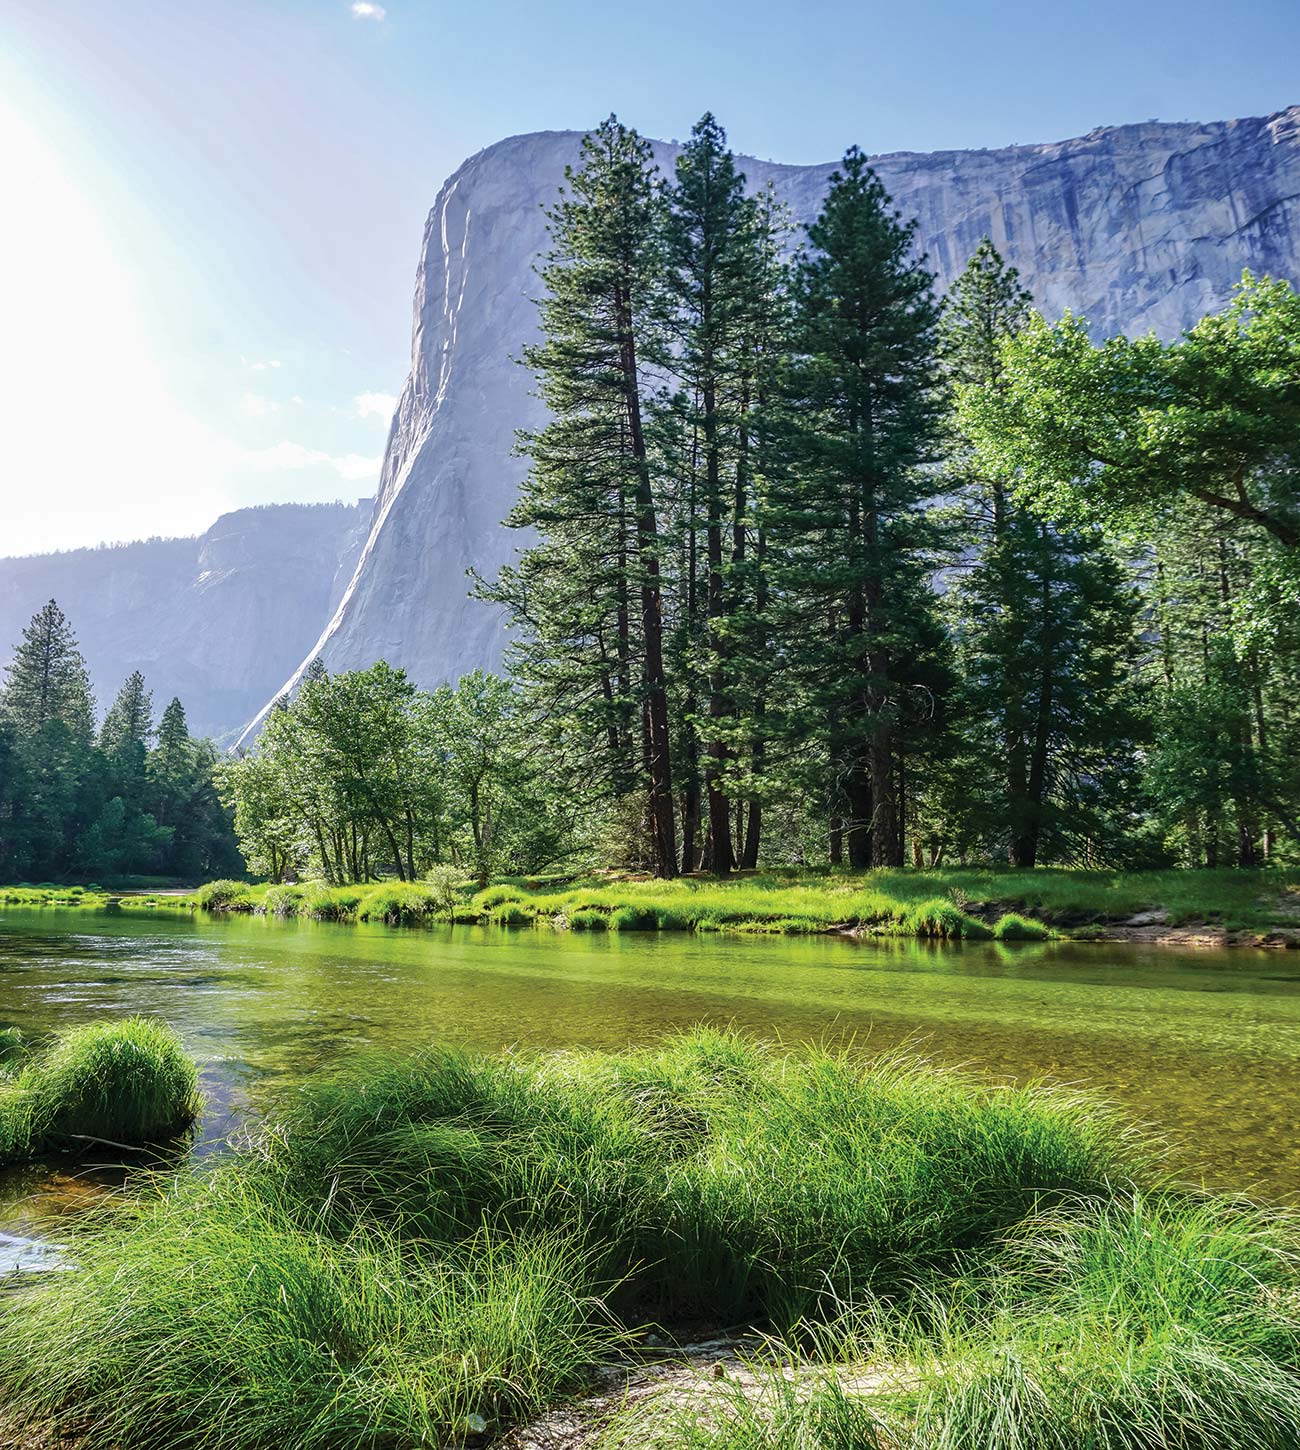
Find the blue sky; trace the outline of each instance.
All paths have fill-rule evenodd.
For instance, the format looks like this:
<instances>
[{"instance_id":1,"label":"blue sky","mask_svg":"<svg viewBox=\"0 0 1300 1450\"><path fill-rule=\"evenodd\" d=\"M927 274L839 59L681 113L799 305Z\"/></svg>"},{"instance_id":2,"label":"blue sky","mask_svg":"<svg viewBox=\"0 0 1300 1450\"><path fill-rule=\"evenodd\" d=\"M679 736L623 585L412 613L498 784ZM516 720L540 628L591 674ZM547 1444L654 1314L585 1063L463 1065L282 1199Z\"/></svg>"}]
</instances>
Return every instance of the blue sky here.
<instances>
[{"instance_id":1,"label":"blue sky","mask_svg":"<svg viewBox=\"0 0 1300 1450\"><path fill-rule=\"evenodd\" d=\"M359 496L373 491L392 401L407 371L412 280L424 217L443 178L469 154L509 133L588 126L612 110L651 136L683 136L706 107L718 113L738 150L795 163L829 160L854 141L870 152L976 147L1065 138L1104 124L1264 114L1300 101L1299 1L1108 0L970 5L953 0L625 5L384 0L0 0L0 383L0 554L203 529L221 510L250 502Z\"/></svg>"}]
</instances>

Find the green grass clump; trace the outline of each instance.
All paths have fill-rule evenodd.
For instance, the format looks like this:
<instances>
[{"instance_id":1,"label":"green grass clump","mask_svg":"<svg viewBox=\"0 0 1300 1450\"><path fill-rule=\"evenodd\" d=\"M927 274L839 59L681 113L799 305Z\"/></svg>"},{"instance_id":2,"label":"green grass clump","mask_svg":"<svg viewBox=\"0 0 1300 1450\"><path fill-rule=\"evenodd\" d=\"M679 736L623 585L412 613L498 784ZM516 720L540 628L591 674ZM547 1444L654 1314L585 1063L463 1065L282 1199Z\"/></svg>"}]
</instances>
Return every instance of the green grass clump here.
<instances>
[{"instance_id":1,"label":"green grass clump","mask_svg":"<svg viewBox=\"0 0 1300 1450\"><path fill-rule=\"evenodd\" d=\"M199 1100L196 1070L173 1030L160 1022L135 1017L124 1021L91 1023L64 1033L49 1049L33 1058L21 1073L14 1090L28 1100L33 1145L49 1147L79 1135L132 1144L158 1141L187 1126L198 1113Z\"/></svg>"},{"instance_id":2,"label":"green grass clump","mask_svg":"<svg viewBox=\"0 0 1300 1450\"><path fill-rule=\"evenodd\" d=\"M1237 1204L1189 1197L1135 1194L1057 1214L1024 1230L1009 1246L970 1307L951 1317L930 1353L917 1414L918 1445L1001 1444L1134 1450L1167 1445L1194 1450L1276 1450L1293 1443L1300 1420L1300 1244L1294 1222ZM1001 1427L1015 1424L1014 1442Z\"/></svg>"},{"instance_id":3,"label":"green grass clump","mask_svg":"<svg viewBox=\"0 0 1300 1450\"><path fill-rule=\"evenodd\" d=\"M951 901L939 898L932 898L905 907L889 928L896 934L944 940L975 939L987 939L991 934L989 928L982 922L963 911Z\"/></svg>"},{"instance_id":4,"label":"green grass clump","mask_svg":"<svg viewBox=\"0 0 1300 1450\"><path fill-rule=\"evenodd\" d=\"M607 931L610 924L609 916L597 908L585 907L570 912L564 917L569 929L579 931Z\"/></svg>"},{"instance_id":5,"label":"green grass clump","mask_svg":"<svg viewBox=\"0 0 1300 1450\"><path fill-rule=\"evenodd\" d=\"M656 930L660 929L659 915L653 908L641 906L627 906L615 910L609 914L608 926L611 931L627 931Z\"/></svg>"},{"instance_id":6,"label":"green grass clump","mask_svg":"<svg viewBox=\"0 0 1300 1450\"><path fill-rule=\"evenodd\" d=\"M358 919L385 922L389 924L417 924L433 919L438 911L438 899L431 890L416 883L389 882L372 889L365 894L357 909Z\"/></svg>"},{"instance_id":7,"label":"green grass clump","mask_svg":"<svg viewBox=\"0 0 1300 1450\"><path fill-rule=\"evenodd\" d=\"M535 924L535 909L520 902L512 900L506 900L495 907L490 913L490 920L496 925L508 927L516 927L531 926Z\"/></svg>"},{"instance_id":8,"label":"green grass clump","mask_svg":"<svg viewBox=\"0 0 1300 1450\"><path fill-rule=\"evenodd\" d=\"M993 928L993 936L1000 941L1012 940L1039 941L1047 939L1051 933L1042 923L1032 920L1014 912L1007 912L998 919Z\"/></svg>"},{"instance_id":9,"label":"green grass clump","mask_svg":"<svg viewBox=\"0 0 1300 1450\"><path fill-rule=\"evenodd\" d=\"M299 1091L224 1165L182 1173L155 1201L73 1240L72 1269L0 1300L0 1398L20 1423L79 1434L89 1450L113 1447L388 1447L488 1442L571 1387L624 1340L618 1323L754 1324L785 1336L780 1359L698 1396L640 1403L616 1421L605 1443L621 1450L1293 1450L1300 1413L1300 1245L1295 1222L1241 1205L1152 1188L1153 1155L1108 1109L1056 1089L996 1087L907 1058L815 1049L793 1053L728 1032L701 1029L645 1050L488 1057L442 1048L406 1061L363 1063Z\"/></svg>"},{"instance_id":10,"label":"green grass clump","mask_svg":"<svg viewBox=\"0 0 1300 1450\"><path fill-rule=\"evenodd\" d=\"M307 1204L326 1204L340 1233L364 1212L426 1239L465 1233L486 1216L537 1231L575 1233L603 1246L614 1278L639 1265L622 1292L647 1311L789 1322L857 1289L896 1287L924 1266L991 1239L1045 1201L1094 1190L1130 1169L1132 1145L1111 1116L1085 1100L1040 1089L994 1089L898 1057L866 1062L830 1050L790 1055L730 1033L699 1031L653 1052L561 1056L537 1061L477 1059L449 1051L310 1089L263 1150L280 1192L301 1191Z\"/></svg>"},{"instance_id":11,"label":"green grass clump","mask_svg":"<svg viewBox=\"0 0 1300 1450\"><path fill-rule=\"evenodd\" d=\"M7 1407L23 1423L70 1429L85 1448L167 1450L178 1445L247 1450L282 1444L304 1450L458 1444L535 1412L575 1382L580 1371L618 1344L619 1333L587 1291L591 1273L579 1248L547 1237L502 1239L486 1231L444 1253L415 1253L378 1228L360 1226L344 1240L296 1226L269 1204L242 1193L238 1175L189 1182L124 1228L76 1242L76 1270L0 1304L0 1376Z\"/></svg>"},{"instance_id":12,"label":"green grass clump","mask_svg":"<svg viewBox=\"0 0 1300 1450\"><path fill-rule=\"evenodd\" d=\"M1291 1450L1300 1420L1300 1240L1296 1222L1242 1205L1197 1196L1132 1192L1064 1207L1022 1228L975 1273L958 1282L931 1285L919 1300L920 1314L899 1314L878 1303L817 1339L815 1362L770 1362L757 1366L757 1379L686 1401L651 1401L619 1417L602 1443L612 1450L783 1450L787 1445L832 1450L1161 1450Z\"/></svg>"},{"instance_id":13,"label":"green grass clump","mask_svg":"<svg viewBox=\"0 0 1300 1450\"><path fill-rule=\"evenodd\" d=\"M200 887L194 894L193 900L198 907L208 910L252 910L252 892L248 883L231 880L217 880Z\"/></svg>"},{"instance_id":14,"label":"green grass clump","mask_svg":"<svg viewBox=\"0 0 1300 1450\"><path fill-rule=\"evenodd\" d=\"M262 897L261 908L266 914L283 917L295 917L302 913L306 897L305 891L298 886L285 884L270 887Z\"/></svg>"},{"instance_id":15,"label":"green grass clump","mask_svg":"<svg viewBox=\"0 0 1300 1450\"><path fill-rule=\"evenodd\" d=\"M11 1162L66 1148L89 1138L131 1146L164 1140L192 1122L199 1109L197 1074L174 1032L163 1024L140 1017L123 1021L93 1023L65 1032L46 1049L23 1062L17 1073L0 1083L0 1162Z\"/></svg>"},{"instance_id":16,"label":"green grass clump","mask_svg":"<svg viewBox=\"0 0 1300 1450\"><path fill-rule=\"evenodd\" d=\"M482 913L486 913L494 907L510 902L518 902L525 898L526 893L520 886L507 884L497 884L489 887L475 894L472 900L472 906Z\"/></svg>"}]
</instances>

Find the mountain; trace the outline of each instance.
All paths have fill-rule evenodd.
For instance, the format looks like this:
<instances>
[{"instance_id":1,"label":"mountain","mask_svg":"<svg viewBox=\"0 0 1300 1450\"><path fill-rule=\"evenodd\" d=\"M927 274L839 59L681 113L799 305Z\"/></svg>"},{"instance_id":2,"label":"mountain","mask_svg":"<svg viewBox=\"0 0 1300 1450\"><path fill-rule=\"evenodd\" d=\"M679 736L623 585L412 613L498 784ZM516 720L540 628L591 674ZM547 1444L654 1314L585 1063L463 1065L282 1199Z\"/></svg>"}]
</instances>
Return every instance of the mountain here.
<instances>
[{"instance_id":1,"label":"mountain","mask_svg":"<svg viewBox=\"0 0 1300 1450\"><path fill-rule=\"evenodd\" d=\"M411 371L392 422L373 516L351 580L318 640L304 650L299 670L319 652L332 669L362 667L383 656L427 684L500 663L506 639L500 613L466 597L468 568L490 577L521 542L500 524L513 502L526 464L511 454L516 429L536 426L541 415L527 373L513 361L536 332L534 260L545 244L544 207L553 202L567 165L577 160L581 134L546 132L507 139L470 158L445 184L427 220L416 281ZM889 154L872 161L903 215L919 218L919 242L944 288L986 233L1014 264L1049 318L1069 307L1087 316L1096 336L1154 330L1169 337L1225 303L1244 268L1300 280L1300 106L1272 116L1214 123L1146 124L1100 129L1075 140L994 150ZM741 163L752 187L771 182L801 222L815 216L834 165L788 166L745 158ZM655 142L658 165L670 169L677 146ZM267 695L295 684L297 671Z\"/></svg>"},{"instance_id":2,"label":"mountain","mask_svg":"<svg viewBox=\"0 0 1300 1450\"><path fill-rule=\"evenodd\" d=\"M182 697L193 734L228 737L264 704L308 650L352 577L371 513L371 499L354 504L283 504L243 509L223 515L207 532L196 538L164 539L0 560L0 665L33 615L52 596L72 621L103 709L128 674L137 668L145 675L158 715L173 694Z\"/></svg>"}]
</instances>

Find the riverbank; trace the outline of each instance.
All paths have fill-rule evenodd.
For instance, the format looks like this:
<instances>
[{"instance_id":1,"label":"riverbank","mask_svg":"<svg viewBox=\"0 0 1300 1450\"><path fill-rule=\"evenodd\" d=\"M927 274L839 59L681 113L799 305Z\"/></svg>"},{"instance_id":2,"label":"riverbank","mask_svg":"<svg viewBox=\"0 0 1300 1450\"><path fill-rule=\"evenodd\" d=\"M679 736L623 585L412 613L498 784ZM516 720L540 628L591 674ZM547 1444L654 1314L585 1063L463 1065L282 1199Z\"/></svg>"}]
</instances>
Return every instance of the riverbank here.
<instances>
[{"instance_id":1,"label":"riverbank","mask_svg":"<svg viewBox=\"0 0 1300 1450\"><path fill-rule=\"evenodd\" d=\"M69 1237L74 1267L0 1299L0 1396L18 1433L47 1433L84 1447L359 1450L439 1444L584 1445L609 1450L759 1450L801 1444L828 1450L1128 1446L1169 1443L1275 1450L1281 1426L1300 1424L1300 1243L1293 1222L1242 1203L1175 1191L1161 1182L1160 1151L1103 1104L1064 1090L999 1086L908 1059L816 1050L791 1053L725 1032L698 1031L637 1052L482 1056L446 1050L358 1067L287 1098L258 1135L220 1164L166 1178L132 1210L90 1220ZM703 1341L717 1349L705 1357L674 1347ZM609 1388L635 1381L639 1392L626 1400Z\"/></svg>"},{"instance_id":2,"label":"riverbank","mask_svg":"<svg viewBox=\"0 0 1300 1450\"><path fill-rule=\"evenodd\" d=\"M366 920L400 924L452 919L458 923L556 927L569 930L880 934L951 940L1041 940L1056 934L1082 939L1171 941L1183 944L1300 946L1300 871L1092 872L1051 869L1024 871L955 868L930 871L775 871L742 875L723 881L703 877L661 881L625 876L500 881L479 892L468 882L450 894L427 883L384 883L333 888L318 884L283 886L211 883L188 899L194 907L330 920Z\"/></svg>"}]
</instances>

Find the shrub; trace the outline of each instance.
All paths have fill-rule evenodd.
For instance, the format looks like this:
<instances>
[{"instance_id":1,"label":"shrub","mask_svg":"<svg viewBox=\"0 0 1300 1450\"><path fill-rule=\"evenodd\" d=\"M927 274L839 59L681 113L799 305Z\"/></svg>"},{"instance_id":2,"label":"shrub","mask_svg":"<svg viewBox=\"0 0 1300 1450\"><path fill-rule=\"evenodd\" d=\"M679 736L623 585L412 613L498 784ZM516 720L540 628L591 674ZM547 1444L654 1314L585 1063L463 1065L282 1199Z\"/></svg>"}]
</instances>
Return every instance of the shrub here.
<instances>
[{"instance_id":1,"label":"shrub","mask_svg":"<svg viewBox=\"0 0 1300 1450\"><path fill-rule=\"evenodd\" d=\"M992 933L997 940L1046 940L1050 935L1049 929L1041 923L1013 912L1009 912L998 918Z\"/></svg>"},{"instance_id":2,"label":"shrub","mask_svg":"<svg viewBox=\"0 0 1300 1450\"><path fill-rule=\"evenodd\" d=\"M570 930L605 931L609 926L609 919L605 912L594 908L580 908L568 913L565 919Z\"/></svg>"}]
</instances>

